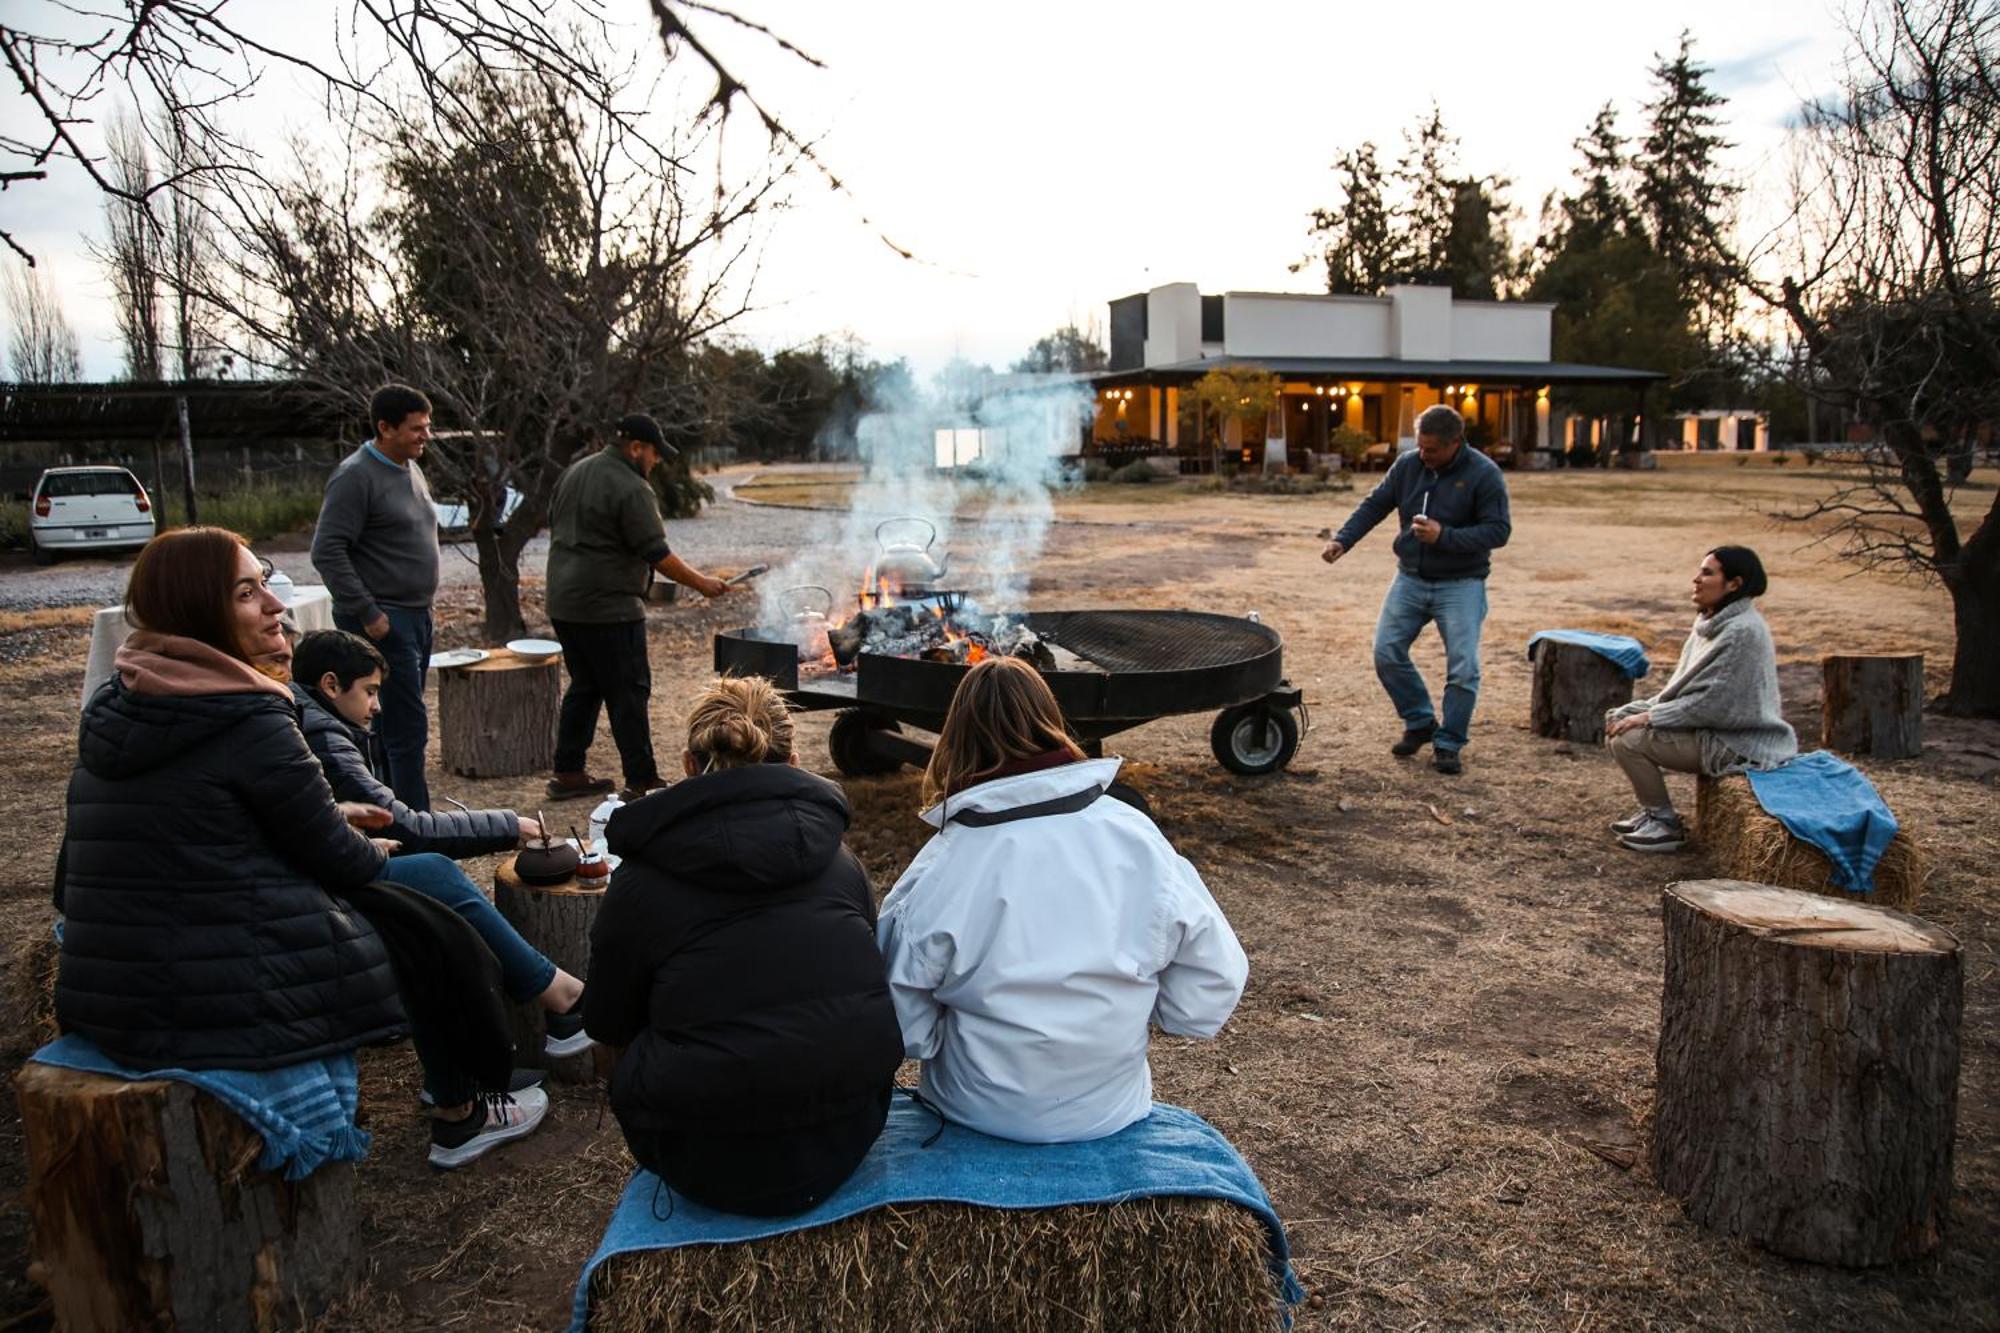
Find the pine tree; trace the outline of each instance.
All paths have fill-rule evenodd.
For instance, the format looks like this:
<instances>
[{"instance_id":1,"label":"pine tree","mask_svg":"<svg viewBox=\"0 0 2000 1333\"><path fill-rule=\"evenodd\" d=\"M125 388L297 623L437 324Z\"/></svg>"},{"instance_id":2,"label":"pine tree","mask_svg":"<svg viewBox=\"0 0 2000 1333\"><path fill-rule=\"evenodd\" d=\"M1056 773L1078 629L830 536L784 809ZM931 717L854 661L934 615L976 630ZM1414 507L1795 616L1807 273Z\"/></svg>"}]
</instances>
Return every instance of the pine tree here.
<instances>
[{"instance_id":1,"label":"pine tree","mask_svg":"<svg viewBox=\"0 0 2000 1333\"><path fill-rule=\"evenodd\" d=\"M1398 244L1397 281L1449 286L1451 279L1449 248L1458 197L1457 140L1446 128L1435 102L1428 117L1405 135L1405 150L1391 176L1400 200L1394 214Z\"/></svg>"},{"instance_id":2,"label":"pine tree","mask_svg":"<svg viewBox=\"0 0 2000 1333\"><path fill-rule=\"evenodd\" d=\"M1383 176L1375 144L1365 141L1359 148L1343 155L1334 163L1343 202L1331 209L1314 209L1308 235L1318 240L1328 293L1375 295L1392 280L1397 258Z\"/></svg>"},{"instance_id":3,"label":"pine tree","mask_svg":"<svg viewBox=\"0 0 2000 1333\"><path fill-rule=\"evenodd\" d=\"M1732 201L1741 188L1725 179L1718 157L1732 145L1717 130L1721 122L1714 111L1727 100L1705 86L1709 69L1693 60L1691 35L1684 31L1675 57L1660 57L1651 72L1658 95L1646 105L1651 125L1635 159L1637 211L1653 249L1670 268L1683 303L1707 330L1726 331L1733 315L1735 285L1729 275L1727 235Z\"/></svg>"},{"instance_id":4,"label":"pine tree","mask_svg":"<svg viewBox=\"0 0 2000 1333\"><path fill-rule=\"evenodd\" d=\"M1598 244L1629 231L1635 224L1634 205L1629 194L1629 170L1624 141L1617 128L1617 112L1608 100L1599 110L1587 132L1573 143L1583 160L1576 193L1565 198L1561 203L1563 229L1567 233L1579 233L1584 241Z\"/></svg>"}]
</instances>

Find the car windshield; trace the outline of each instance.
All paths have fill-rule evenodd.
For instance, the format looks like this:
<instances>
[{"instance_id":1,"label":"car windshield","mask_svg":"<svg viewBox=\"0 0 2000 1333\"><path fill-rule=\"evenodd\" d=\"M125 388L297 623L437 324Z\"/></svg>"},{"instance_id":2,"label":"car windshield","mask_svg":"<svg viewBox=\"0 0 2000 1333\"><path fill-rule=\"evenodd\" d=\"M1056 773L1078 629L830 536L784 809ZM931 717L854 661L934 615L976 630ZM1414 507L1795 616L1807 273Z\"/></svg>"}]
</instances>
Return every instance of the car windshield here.
<instances>
[{"instance_id":1,"label":"car windshield","mask_svg":"<svg viewBox=\"0 0 2000 1333\"><path fill-rule=\"evenodd\" d=\"M52 498L69 498L106 495L115 496L139 494L139 488L135 478L127 471L106 469L80 472L52 473L45 477L42 495Z\"/></svg>"}]
</instances>

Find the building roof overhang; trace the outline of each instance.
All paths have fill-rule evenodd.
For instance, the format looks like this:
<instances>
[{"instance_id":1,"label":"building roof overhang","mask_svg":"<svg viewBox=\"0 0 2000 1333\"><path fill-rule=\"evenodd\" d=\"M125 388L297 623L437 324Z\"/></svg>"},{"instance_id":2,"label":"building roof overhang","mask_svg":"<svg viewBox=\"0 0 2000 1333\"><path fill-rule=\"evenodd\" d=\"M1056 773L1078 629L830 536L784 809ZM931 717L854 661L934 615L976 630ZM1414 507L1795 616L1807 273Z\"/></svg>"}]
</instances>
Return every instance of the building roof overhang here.
<instances>
[{"instance_id":1,"label":"building roof overhang","mask_svg":"<svg viewBox=\"0 0 2000 1333\"><path fill-rule=\"evenodd\" d=\"M1096 373L1089 378L1097 385L1144 383L1150 381L1191 381L1214 369L1235 366L1255 366L1285 377L1452 383L1529 385L1643 385L1666 379L1664 373L1640 369L1557 362L1471 360L1459 361L1424 361L1387 358L1293 357L1249 357L1222 355L1167 364Z\"/></svg>"}]
</instances>

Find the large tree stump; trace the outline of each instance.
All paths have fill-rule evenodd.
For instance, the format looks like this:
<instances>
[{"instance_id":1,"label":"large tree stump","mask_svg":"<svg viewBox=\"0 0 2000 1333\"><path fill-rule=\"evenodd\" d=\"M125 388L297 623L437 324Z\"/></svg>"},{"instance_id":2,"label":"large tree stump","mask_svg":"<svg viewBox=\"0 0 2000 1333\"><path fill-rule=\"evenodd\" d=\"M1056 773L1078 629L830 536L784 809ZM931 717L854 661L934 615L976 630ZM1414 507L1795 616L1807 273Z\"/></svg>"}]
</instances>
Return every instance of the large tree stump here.
<instances>
[{"instance_id":1,"label":"large tree stump","mask_svg":"<svg viewBox=\"0 0 2000 1333\"><path fill-rule=\"evenodd\" d=\"M1791 1257L1848 1266L1890 1263L1926 1254L1940 1243L1951 1186L1963 990L1959 943L1949 932L1900 912L1740 881L1713 880L1676 883L1664 895L1665 968L1651 1159L1657 1180L1699 1223Z\"/></svg>"},{"instance_id":2,"label":"large tree stump","mask_svg":"<svg viewBox=\"0 0 2000 1333\"><path fill-rule=\"evenodd\" d=\"M31 1224L31 1277L50 1293L56 1326L74 1330L262 1330L294 1326L339 1298L357 1272L353 1164L331 1163L297 1183L255 1168L263 1140L221 1102L183 1082L129 1081L30 1062L15 1078L29 1171L25 1197Z\"/></svg>"},{"instance_id":3,"label":"large tree stump","mask_svg":"<svg viewBox=\"0 0 2000 1333\"><path fill-rule=\"evenodd\" d=\"M562 692L562 657L526 658L504 650L495 650L484 662L437 671L442 767L464 777L512 777L547 772L553 767L556 723Z\"/></svg>"},{"instance_id":4,"label":"large tree stump","mask_svg":"<svg viewBox=\"0 0 2000 1333\"><path fill-rule=\"evenodd\" d=\"M1535 645L1531 695L1531 731L1538 736L1592 743L1604 740L1604 712L1631 701L1634 682L1610 660L1581 645L1544 638Z\"/></svg>"},{"instance_id":5,"label":"large tree stump","mask_svg":"<svg viewBox=\"0 0 2000 1333\"><path fill-rule=\"evenodd\" d=\"M1924 701L1924 658L1922 654L1872 654L1868 655L1830 655L1823 658L1822 723L1821 746L1848 754L1868 754L1885 760L1920 755L1922 748L1922 709Z\"/></svg>"},{"instance_id":6,"label":"large tree stump","mask_svg":"<svg viewBox=\"0 0 2000 1333\"><path fill-rule=\"evenodd\" d=\"M590 957L590 932L605 893L605 879L590 881L573 878L558 886L525 885L515 873L515 859L510 855L496 869L494 902L497 908L525 940L561 968L588 981ZM544 1055L544 1012L532 1002L510 1007L518 1062L523 1066L541 1068L564 1082L587 1083L595 1080L594 1058L588 1049L574 1056L555 1058Z\"/></svg>"}]
</instances>

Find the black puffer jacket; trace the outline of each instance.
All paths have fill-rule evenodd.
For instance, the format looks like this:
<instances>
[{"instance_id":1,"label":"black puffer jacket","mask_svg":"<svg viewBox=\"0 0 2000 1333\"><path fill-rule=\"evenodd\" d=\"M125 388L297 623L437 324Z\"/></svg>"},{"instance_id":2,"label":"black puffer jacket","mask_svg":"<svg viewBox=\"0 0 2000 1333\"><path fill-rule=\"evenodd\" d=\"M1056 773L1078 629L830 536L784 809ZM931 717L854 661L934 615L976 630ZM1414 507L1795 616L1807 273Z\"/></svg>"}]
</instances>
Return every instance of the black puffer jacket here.
<instances>
[{"instance_id":1,"label":"black puffer jacket","mask_svg":"<svg viewBox=\"0 0 2000 1333\"><path fill-rule=\"evenodd\" d=\"M625 807L613 816L606 835L610 851L623 858L594 925L584 1024L598 1042L626 1048L613 1073L610 1101L637 1159L676 1188L712 1208L779 1216L814 1206L849 1176L881 1131L902 1051L901 1036L874 936L875 909L866 874L841 842L851 816L845 796L835 784L790 766L761 765L700 775Z\"/></svg>"},{"instance_id":2,"label":"black puffer jacket","mask_svg":"<svg viewBox=\"0 0 2000 1333\"><path fill-rule=\"evenodd\" d=\"M345 822L299 729L292 701L265 691L177 697L133 692L114 676L87 705L69 791L62 902L66 918L55 1004L62 1028L86 1035L119 1061L141 1068L270 1068L392 1037L405 1030L392 967L371 924L328 896L374 879L383 855Z\"/></svg>"},{"instance_id":3,"label":"black puffer jacket","mask_svg":"<svg viewBox=\"0 0 2000 1333\"><path fill-rule=\"evenodd\" d=\"M294 682L292 692L299 709L300 726L338 800L372 803L389 811L394 823L376 835L400 842L400 854L437 853L457 860L514 849L520 841L518 819L513 811L503 809L432 812L415 810L400 800L382 779L376 736L341 719L317 693Z\"/></svg>"}]
</instances>

